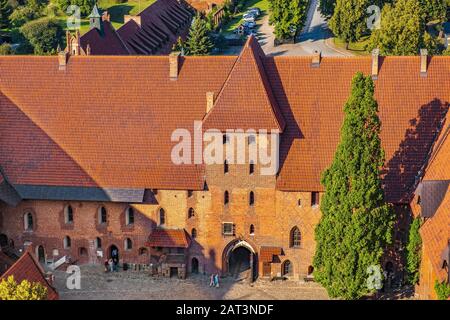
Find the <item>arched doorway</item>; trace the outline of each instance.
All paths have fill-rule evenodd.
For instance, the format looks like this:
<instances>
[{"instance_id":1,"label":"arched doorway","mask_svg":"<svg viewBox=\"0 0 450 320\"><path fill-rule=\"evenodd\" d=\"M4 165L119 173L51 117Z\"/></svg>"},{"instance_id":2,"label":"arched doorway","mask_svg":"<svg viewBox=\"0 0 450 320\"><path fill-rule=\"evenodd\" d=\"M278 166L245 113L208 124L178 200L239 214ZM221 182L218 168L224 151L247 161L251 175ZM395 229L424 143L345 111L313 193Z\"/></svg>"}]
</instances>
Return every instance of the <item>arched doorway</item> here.
<instances>
[{"instance_id":1,"label":"arched doorway","mask_svg":"<svg viewBox=\"0 0 450 320\"><path fill-rule=\"evenodd\" d=\"M108 251L108 258L115 259L119 260L119 250L117 246L115 245L111 245Z\"/></svg>"},{"instance_id":2,"label":"arched doorway","mask_svg":"<svg viewBox=\"0 0 450 320\"><path fill-rule=\"evenodd\" d=\"M43 246L41 244L39 247L38 245L37 251L38 261L41 263L45 263L45 250Z\"/></svg>"},{"instance_id":3,"label":"arched doorway","mask_svg":"<svg viewBox=\"0 0 450 320\"><path fill-rule=\"evenodd\" d=\"M0 234L0 247L6 247L8 244L8 239L6 235L4 234Z\"/></svg>"},{"instance_id":4,"label":"arched doorway","mask_svg":"<svg viewBox=\"0 0 450 320\"><path fill-rule=\"evenodd\" d=\"M191 264L191 272L194 274L198 274L199 270L199 263L198 259L194 257L193 259L192 257Z\"/></svg>"},{"instance_id":5,"label":"arched doorway","mask_svg":"<svg viewBox=\"0 0 450 320\"><path fill-rule=\"evenodd\" d=\"M226 246L224 250L223 257L224 258L223 265L223 272L227 274L236 278L246 278L253 282L257 277L257 258L256 253L252 246L248 242L241 240L235 240Z\"/></svg>"}]
</instances>

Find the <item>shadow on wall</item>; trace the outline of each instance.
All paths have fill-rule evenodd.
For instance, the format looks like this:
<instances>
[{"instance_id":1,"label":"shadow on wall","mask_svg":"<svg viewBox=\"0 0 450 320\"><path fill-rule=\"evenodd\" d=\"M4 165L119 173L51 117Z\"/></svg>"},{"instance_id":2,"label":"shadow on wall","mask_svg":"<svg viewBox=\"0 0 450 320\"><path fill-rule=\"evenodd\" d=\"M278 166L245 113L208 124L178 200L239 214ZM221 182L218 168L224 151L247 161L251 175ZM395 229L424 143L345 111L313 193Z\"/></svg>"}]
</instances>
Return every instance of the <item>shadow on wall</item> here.
<instances>
[{"instance_id":1,"label":"shadow on wall","mask_svg":"<svg viewBox=\"0 0 450 320\"><path fill-rule=\"evenodd\" d=\"M383 179L384 189L388 201L393 203L404 202L410 202L415 184L418 182L418 175L429 155L429 153L441 128L442 122L447 112L449 103L436 99L421 107L417 117L410 120L411 127L406 131L405 136L398 149L386 165L383 174ZM403 194L403 190L410 191Z\"/></svg>"}]
</instances>

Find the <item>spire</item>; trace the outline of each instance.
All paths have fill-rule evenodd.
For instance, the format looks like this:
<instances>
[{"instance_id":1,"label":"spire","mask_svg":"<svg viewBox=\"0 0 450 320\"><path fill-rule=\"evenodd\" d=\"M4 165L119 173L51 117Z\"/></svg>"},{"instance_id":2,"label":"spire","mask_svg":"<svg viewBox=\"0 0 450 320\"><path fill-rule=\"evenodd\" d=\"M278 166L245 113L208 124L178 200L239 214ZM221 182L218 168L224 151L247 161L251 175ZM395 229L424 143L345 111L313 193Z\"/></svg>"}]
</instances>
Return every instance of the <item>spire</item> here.
<instances>
[{"instance_id":1,"label":"spire","mask_svg":"<svg viewBox=\"0 0 450 320\"><path fill-rule=\"evenodd\" d=\"M90 15L88 16L90 24L90 29L97 28L100 32L101 28L101 17L97 4L95 4Z\"/></svg>"}]
</instances>

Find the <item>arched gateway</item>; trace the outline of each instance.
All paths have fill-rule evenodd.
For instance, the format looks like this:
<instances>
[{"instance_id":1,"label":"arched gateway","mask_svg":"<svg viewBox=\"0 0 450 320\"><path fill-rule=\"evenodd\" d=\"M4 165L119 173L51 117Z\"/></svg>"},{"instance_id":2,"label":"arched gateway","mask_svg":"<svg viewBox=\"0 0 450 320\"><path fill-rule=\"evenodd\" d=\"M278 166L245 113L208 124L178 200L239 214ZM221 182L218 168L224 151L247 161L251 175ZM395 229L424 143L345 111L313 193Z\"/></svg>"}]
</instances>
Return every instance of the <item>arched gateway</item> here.
<instances>
[{"instance_id":1,"label":"arched gateway","mask_svg":"<svg viewBox=\"0 0 450 320\"><path fill-rule=\"evenodd\" d=\"M226 275L236 277L241 277L247 274L250 276L248 280L253 281L258 277L258 271L257 254L255 249L247 242L243 240L238 239L232 241L224 248L223 255L223 267L222 265L223 274Z\"/></svg>"}]
</instances>

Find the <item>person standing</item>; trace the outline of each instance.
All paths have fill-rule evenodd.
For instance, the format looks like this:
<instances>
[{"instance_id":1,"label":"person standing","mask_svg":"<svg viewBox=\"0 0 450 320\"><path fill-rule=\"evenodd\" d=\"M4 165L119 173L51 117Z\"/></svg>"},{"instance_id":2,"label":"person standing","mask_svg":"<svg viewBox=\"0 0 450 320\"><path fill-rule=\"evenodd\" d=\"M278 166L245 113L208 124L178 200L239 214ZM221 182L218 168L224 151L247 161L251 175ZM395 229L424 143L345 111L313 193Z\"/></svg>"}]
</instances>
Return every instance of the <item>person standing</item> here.
<instances>
[{"instance_id":1,"label":"person standing","mask_svg":"<svg viewBox=\"0 0 450 320\"><path fill-rule=\"evenodd\" d=\"M218 289L219 285L219 276L217 272L214 277L214 281L215 287L217 287Z\"/></svg>"},{"instance_id":2,"label":"person standing","mask_svg":"<svg viewBox=\"0 0 450 320\"><path fill-rule=\"evenodd\" d=\"M210 282L209 286L212 287L213 287L215 283L214 282L215 280L213 272L210 277Z\"/></svg>"}]
</instances>

